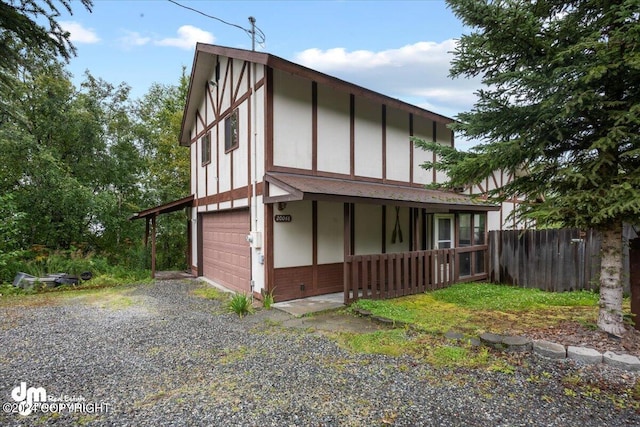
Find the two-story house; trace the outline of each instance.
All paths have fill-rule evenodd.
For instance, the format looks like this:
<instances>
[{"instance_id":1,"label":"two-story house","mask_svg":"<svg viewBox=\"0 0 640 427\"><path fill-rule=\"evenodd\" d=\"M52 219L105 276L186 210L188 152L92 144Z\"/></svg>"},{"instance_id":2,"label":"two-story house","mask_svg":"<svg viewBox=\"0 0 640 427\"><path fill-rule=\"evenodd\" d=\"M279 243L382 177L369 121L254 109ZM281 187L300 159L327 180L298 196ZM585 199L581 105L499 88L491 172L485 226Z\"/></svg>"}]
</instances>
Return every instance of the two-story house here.
<instances>
[{"instance_id":1,"label":"two-story house","mask_svg":"<svg viewBox=\"0 0 640 427\"><path fill-rule=\"evenodd\" d=\"M274 292L277 301L345 291L345 302L363 295L381 297L408 294L458 281L486 279L487 263L487 230L501 228L504 216L498 208L460 193L426 190L425 184L444 181L445 177L421 167L424 162L434 160L433 154L413 146L412 136L453 146L454 134L448 127L452 119L268 54L199 43L196 48L179 143L191 150L191 196L168 207L190 206L190 265L194 274L236 291L260 295L261 291ZM164 211L160 208L146 211L147 217Z\"/></svg>"}]
</instances>

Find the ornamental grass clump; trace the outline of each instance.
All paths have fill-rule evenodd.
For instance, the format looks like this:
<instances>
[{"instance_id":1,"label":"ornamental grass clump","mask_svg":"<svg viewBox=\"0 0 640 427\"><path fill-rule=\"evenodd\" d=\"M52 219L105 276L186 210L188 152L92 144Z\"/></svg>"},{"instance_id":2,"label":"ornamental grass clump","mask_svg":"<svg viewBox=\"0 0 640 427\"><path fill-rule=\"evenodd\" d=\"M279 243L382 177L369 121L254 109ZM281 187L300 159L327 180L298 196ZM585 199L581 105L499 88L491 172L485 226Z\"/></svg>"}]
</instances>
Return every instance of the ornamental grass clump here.
<instances>
[{"instance_id":1,"label":"ornamental grass clump","mask_svg":"<svg viewBox=\"0 0 640 427\"><path fill-rule=\"evenodd\" d=\"M252 303L250 298L245 294L235 294L231 299L229 303L229 308L234 312L241 318L245 315L252 312Z\"/></svg>"}]
</instances>

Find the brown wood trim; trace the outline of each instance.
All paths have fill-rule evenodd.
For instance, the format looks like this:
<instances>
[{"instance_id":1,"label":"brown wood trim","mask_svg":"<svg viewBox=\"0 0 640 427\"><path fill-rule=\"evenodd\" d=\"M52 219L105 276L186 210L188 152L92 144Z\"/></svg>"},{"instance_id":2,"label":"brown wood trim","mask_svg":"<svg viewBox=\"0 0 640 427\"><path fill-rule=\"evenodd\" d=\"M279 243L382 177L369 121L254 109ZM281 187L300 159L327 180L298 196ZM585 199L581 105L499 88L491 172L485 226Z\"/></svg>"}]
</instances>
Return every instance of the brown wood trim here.
<instances>
[{"instance_id":1,"label":"brown wood trim","mask_svg":"<svg viewBox=\"0 0 640 427\"><path fill-rule=\"evenodd\" d=\"M197 213L197 276L199 277L203 276L203 219L201 213Z\"/></svg>"},{"instance_id":2,"label":"brown wood trim","mask_svg":"<svg viewBox=\"0 0 640 427\"><path fill-rule=\"evenodd\" d=\"M318 282L318 201L312 201L312 278L311 289L314 294L317 294Z\"/></svg>"},{"instance_id":3,"label":"brown wood trim","mask_svg":"<svg viewBox=\"0 0 640 427\"><path fill-rule=\"evenodd\" d=\"M414 152L415 146L411 138L414 136L414 117L411 112L409 115L409 143L410 149L409 182L414 185Z\"/></svg>"},{"instance_id":4,"label":"brown wood trim","mask_svg":"<svg viewBox=\"0 0 640 427\"><path fill-rule=\"evenodd\" d=\"M382 216L381 225L382 231L381 236L382 234L381 241L381 253L386 253L386 233L387 209L387 205L382 205L382 213L381 218Z\"/></svg>"},{"instance_id":5,"label":"brown wood trim","mask_svg":"<svg viewBox=\"0 0 640 427\"><path fill-rule=\"evenodd\" d=\"M192 253L193 237L192 235L193 231L192 220L191 222L192 214L192 209L188 207L187 212L188 216L187 221L187 243L186 254L187 265L192 266Z\"/></svg>"},{"instance_id":6,"label":"brown wood trim","mask_svg":"<svg viewBox=\"0 0 640 427\"><path fill-rule=\"evenodd\" d=\"M246 70L248 63L247 61L244 61L237 80L237 85L234 92L233 97L234 100L237 99L238 93L239 93L242 86L242 79L246 71Z\"/></svg>"},{"instance_id":7,"label":"brown wood trim","mask_svg":"<svg viewBox=\"0 0 640 427\"><path fill-rule=\"evenodd\" d=\"M210 131L205 131L205 135L208 135L208 140L209 148L208 146L209 154L209 161L204 168L205 188L205 195L209 194L208 180L209 168L208 164L211 164L211 158L213 154L213 145L211 140L212 136ZM206 97L205 102L204 119L206 125L208 118L208 109L206 103ZM205 125L205 129L209 126ZM217 152L216 157L217 159Z\"/></svg>"},{"instance_id":8,"label":"brown wood trim","mask_svg":"<svg viewBox=\"0 0 640 427\"><path fill-rule=\"evenodd\" d=\"M432 140L437 143L437 125L435 121L433 121L432 124ZM432 168L432 182L436 184L437 180L436 167ZM436 154L435 152L432 152L432 159L434 166L435 164L437 159Z\"/></svg>"},{"instance_id":9,"label":"brown wood trim","mask_svg":"<svg viewBox=\"0 0 640 427\"><path fill-rule=\"evenodd\" d=\"M312 84L312 168L313 174L317 174L318 152L318 87L317 82L313 81Z\"/></svg>"},{"instance_id":10,"label":"brown wood trim","mask_svg":"<svg viewBox=\"0 0 640 427\"><path fill-rule=\"evenodd\" d=\"M274 163L274 131L273 127L274 89L274 80L273 69L269 67L267 70L267 78L265 96L265 136L264 140L265 148L265 170L272 170Z\"/></svg>"},{"instance_id":11,"label":"brown wood trim","mask_svg":"<svg viewBox=\"0 0 640 427\"><path fill-rule=\"evenodd\" d=\"M199 110L197 110L196 113L197 118L200 124L203 128L203 131L199 132L196 137L197 139L200 134L200 133L204 133L206 130L206 123L204 122ZM196 124L196 128L197 130L197 126Z\"/></svg>"},{"instance_id":12,"label":"brown wood trim","mask_svg":"<svg viewBox=\"0 0 640 427\"><path fill-rule=\"evenodd\" d=\"M350 177L355 177L355 96L352 92L350 95Z\"/></svg>"},{"instance_id":13,"label":"brown wood trim","mask_svg":"<svg viewBox=\"0 0 640 427\"><path fill-rule=\"evenodd\" d=\"M216 104L214 101L212 92L213 92L212 86L210 85L208 81L207 81L205 85L205 89L207 96L205 99L209 99L208 100L211 106L213 112L214 118L217 117L217 111ZM206 102L205 104L205 109L206 107Z\"/></svg>"},{"instance_id":14,"label":"brown wood trim","mask_svg":"<svg viewBox=\"0 0 640 427\"><path fill-rule=\"evenodd\" d=\"M343 208L344 234L344 242L343 249L344 257L343 276L344 298L344 302L346 305L350 301L349 292L350 287L349 284L349 264L347 261L352 253L352 206L348 203L344 203ZM357 294L353 297L357 298Z\"/></svg>"},{"instance_id":15,"label":"brown wood trim","mask_svg":"<svg viewBox=\"0 0 640 427\"><path fill-rule=\"evenodd\" d=\"M263 76L261 79L256 82L255 88L256 92L257 90L265 85L265 79Z\"/></svg>"},{"instance_id":16,"label":"brown wood trim","mask_svg":"<svg viewBox=\"0 0 640 427\"><path fill-rule=\"evenodd\" d=\"M382 181L386 183L387 171L387 108L385 104L383 104L381 110L381 135L382 165Z\"/></svg>"},{"instance_id":17,"label":"brown wood trim","mask_svg":"<svg viewBox=\"0 0 640 427\"><path fill-rule=\"evenodd\" d=\"M247 193L252 194L251 185L241 187L220 193L199 198L195 200L195 206L205 206L229 201L233 201L247 198ZM258 183L257 188L257 195L262 195L262 190L263 186L262 183ZM247 208L244 205L239 208Z\"/></svg>"},{"instance_id":18,"label":"brown wood trim","mask_svg":"<svg viewBox=\"0 0 640 427\"><path fill-rule=\"evenodd\" d=\"M293 74L310 80L314 80L321 84L346 92L350 92L362 97L382 103L385 103L393 107L404 111L411 112L422 117L448 124L454 121L453 119L424 109L356 85L337 78L299 65L276 56L265 53L199 43L196 47L196 52L204 52L209 54L250 61Z\"/></svg>"},{"instance_id":19,"label":"brown wood trim","mask_svg":"<svg viewBox=\"0 0 640 427\"><path fill-rule=\"evenodd\" d=\"M216 184L216 194L220 194L220 178L219 180L220 174L220 126L216 125L215 130L216 128L216 180L215 178Z\"/></svg>"},{"instance_id":20,"label":"brown wood trim","mask_svg":"<svg viewBox=\"0 0 640 427\"><path fill-rule=\"evenodd\" d=\"M273 256L274 244L273 219L273 204L265 204L264 207L264 242L263 242L265 250L263 251L265 259L264 265L265 271L265 288L267 292L272 292L274 289L274 260Z\"/></svg>"},{"instance_id":21,"label":"brown wood trim","mask_svg":"<svg viewBox=\"0 0 640 427\"><path fill-rule=\"evenodd\" d=\"M236 198L237 192L240 189L234 189L234 182L233 178L234 174L234 170L233 151L232 151L228 153L229 155L229 160L230 164L229 171L229 179L231 191L231 204L232 208L234 206L234 202ZM245 194L247 190L243 187L244 192L241 197ZM248 184L247 186L244 187L248 187Z\"/></svg>"},{"instance_id":22,"label":"brown wood trim","mask_svg":"<svg viewBox=\"0 0 640 427\"><path fill-rule=\"evenodd\" d=\"M227 92L227 90L231 91L232 78L231 74L232 72L232 68L233 58L227 58L227 61L225 73L222 86L221 94L219 100L219 110L222 106L222 101L224 97ZM220 116L222 117L225 114L221 112ZM230 102L233 103L233 99L231 99Z\"/></svg>"}]
</instances>

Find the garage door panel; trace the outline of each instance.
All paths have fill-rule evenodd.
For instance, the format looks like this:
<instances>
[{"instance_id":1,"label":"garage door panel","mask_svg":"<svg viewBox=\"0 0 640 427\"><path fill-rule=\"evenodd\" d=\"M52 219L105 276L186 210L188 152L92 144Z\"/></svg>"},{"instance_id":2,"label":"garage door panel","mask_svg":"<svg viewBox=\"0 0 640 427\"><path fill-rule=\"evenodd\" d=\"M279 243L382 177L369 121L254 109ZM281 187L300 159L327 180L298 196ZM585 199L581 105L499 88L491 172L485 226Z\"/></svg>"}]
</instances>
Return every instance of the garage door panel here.
<instances>
[{"instance_id":1,"label":"garage door panel","mask_svg":"<svg viewBox=\"0 0 640 427\"><path fill-rule=\"evenodd\" d=\"M250 230L250 219L248 210L209 213L203 215L203 270L204 276L224 286L236 291L245 292L250 292L250 247L246 237Z\"/></svg>"}]
</instances>

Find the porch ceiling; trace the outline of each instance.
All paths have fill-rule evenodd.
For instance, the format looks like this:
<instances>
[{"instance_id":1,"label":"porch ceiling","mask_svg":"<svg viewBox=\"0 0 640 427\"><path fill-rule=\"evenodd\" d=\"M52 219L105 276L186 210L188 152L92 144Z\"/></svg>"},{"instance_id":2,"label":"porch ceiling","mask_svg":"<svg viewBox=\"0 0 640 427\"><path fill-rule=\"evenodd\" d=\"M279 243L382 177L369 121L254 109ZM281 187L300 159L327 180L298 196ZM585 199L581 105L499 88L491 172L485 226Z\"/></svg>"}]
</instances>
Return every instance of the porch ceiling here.
<instances>
[{"instance_id":1,"label":"porch ceiling","mask_svg":"<svg viewBox=\"0 0 640 427\"><path fill-rule=\"evenodd\" d=\"M388 204L427 208L434 212L444 212L460 210L485 211L499 211L500 206L472 198L471 196L457 193L425 189L421 187L413 187L389 184L295 174L275 172L268 172L265 176L265 181L278 187L287 194L265 195L264 203L270 203L303 200L322 200L359 203Z\"/></svg>"}]
</instances>

